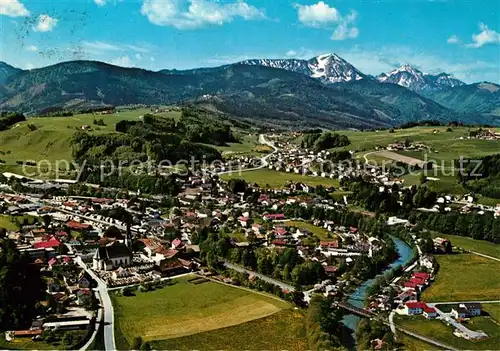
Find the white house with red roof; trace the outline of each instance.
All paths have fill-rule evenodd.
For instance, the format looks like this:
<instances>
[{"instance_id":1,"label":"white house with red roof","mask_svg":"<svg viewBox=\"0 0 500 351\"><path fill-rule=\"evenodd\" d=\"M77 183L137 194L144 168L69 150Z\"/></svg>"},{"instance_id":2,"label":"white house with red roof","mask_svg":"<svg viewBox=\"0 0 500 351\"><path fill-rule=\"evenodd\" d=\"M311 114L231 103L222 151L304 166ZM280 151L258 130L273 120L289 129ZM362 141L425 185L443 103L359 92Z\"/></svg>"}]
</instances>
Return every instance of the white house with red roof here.
<instances>
[{"instance_id":1,"label":"white house with red roof","mask_svg":"<svg viewBox=\"0 0 500 351\"><path fill-rule=\"evenodd\" d=\"M412 301L410 302L406 302L404 306L404 313L402 314L413 315L419 315L423 314L424 308L427 308L427 306L424 302L418 301Z\"/></svg>"}]
</instances>

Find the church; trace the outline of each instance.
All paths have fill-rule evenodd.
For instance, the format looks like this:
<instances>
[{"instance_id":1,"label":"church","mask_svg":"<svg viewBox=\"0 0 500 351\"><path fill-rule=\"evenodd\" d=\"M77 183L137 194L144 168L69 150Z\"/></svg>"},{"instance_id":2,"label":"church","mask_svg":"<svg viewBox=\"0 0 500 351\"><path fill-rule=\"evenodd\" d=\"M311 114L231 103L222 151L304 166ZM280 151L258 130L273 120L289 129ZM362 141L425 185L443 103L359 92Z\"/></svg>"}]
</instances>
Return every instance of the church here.
<instances>
[{"instance_id":1,"label":"church","mask_svg":"<svg viewBox=\"0 0 500 351\"><path fill-rule=\"evenodd\" d=\"M127 234L125 239L125 243L121 243L116 241L108 245L100 247L97 249L93 257L93 269L96 270L107 270L107 271L116 269L119 267L126 267L132 265L132 260L133 254L131 249L132 243L132 237L131 232L128 225L127 228Z\"/></svg>"}]
</instances>

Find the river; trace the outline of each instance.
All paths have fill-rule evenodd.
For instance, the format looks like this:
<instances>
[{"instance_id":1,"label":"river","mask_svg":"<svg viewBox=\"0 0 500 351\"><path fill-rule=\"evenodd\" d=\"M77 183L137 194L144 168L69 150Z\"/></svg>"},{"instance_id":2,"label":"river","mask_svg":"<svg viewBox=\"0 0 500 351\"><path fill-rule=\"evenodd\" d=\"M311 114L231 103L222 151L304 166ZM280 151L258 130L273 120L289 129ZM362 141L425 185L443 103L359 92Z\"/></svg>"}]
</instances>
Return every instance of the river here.
<instances>
[{"instance_id":1,"label":"river","mask_svg":"<svg viewBox=\"0 0 500 351\"><path fill-rule=\"evenodd\" d=\"M405 266L412 260L413 254L412 248L400 239L391 235L391 239L394 241L399 257L388 266L387 269L380 273L378 276L385 274L398 265ZM367 289L373 284L375 278L366 281L357 288L348 298L348 302L355 306L362 308L364 307L364 301ZM344 317L342 321L344 325L353 331L352 337L355 337L354 333L357 325L361 318L353 314L349 314Z\"/></svg>"}]
</instances>

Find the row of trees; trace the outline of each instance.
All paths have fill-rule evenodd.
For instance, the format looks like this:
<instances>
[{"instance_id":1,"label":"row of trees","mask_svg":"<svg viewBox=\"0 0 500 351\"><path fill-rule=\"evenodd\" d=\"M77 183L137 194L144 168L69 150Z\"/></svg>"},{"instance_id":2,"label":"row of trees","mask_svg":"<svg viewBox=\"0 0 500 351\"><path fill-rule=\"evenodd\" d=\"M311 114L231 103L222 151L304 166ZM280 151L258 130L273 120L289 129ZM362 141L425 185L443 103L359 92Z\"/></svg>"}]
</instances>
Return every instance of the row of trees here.
<instances>
[{"instance_id":1,"label":"row of trees","mask_svg":"<svg viewBox=\"0 0 500 351\"><path fill-rule=\"evenodd\" d=\"M436 202L438 195L437 193L424 186L418 187L414 187L407 189L402 189L396 184L389 189L385 188L381 192L378 185L365 181L361 178L355 179L348 179L342 182L342 185L354 193L351 197L357 205L361 206L371 211L392 214L407 214L416 208L433 206ZM402 193L402 197L400 197L400 190Z\"/></svg>"},{"instance_id":2,"label":"row of trees","mask_svg":"<svg viewBox=\"0 0 500 351\"><path fill-rule=\"evenodd\" d=\"M1 239L0 245L0 330L7 330L27 328L31 322L40 312L36 306L38 301L42 299L43 295L43 285L38 268L31 264L28 257L19 253L12 242L8 239Z\"/></svg>"},{"instance_id":3,"label":"row of trees","mask_svg":"<svg viewBox=\"0 0 500 351\"><path fill-rule=\"evenodd\" d=\"M476 239L489 241L500 245L500 219L495 217L491 212L486 212L482 215L474 214L443 213L414 212L409 216L409 220L431 230L447 234L457 235L469 237Z\"/></svg>"}]
</instances>

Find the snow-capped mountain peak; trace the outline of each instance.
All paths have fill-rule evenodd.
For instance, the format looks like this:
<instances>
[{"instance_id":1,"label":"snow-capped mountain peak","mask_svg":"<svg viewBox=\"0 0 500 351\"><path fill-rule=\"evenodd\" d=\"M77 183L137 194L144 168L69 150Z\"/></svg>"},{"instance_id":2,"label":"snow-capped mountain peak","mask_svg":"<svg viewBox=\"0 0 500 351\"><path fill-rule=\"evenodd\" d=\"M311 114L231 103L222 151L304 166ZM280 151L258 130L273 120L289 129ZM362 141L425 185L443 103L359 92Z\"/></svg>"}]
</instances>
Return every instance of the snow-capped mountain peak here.
<instances>
[{"instance_id":1,"label":"snow-capped mountain peak","mask_svg":"<svg viewBox=\"0 0 500 351\"><path fill-rule=\"evenodd\" d=\"M311 76L319 79L325 83L336 83L353 81L362 79L366 76L342 58L335 54L324 54L313 58L308 61L308 65L311 72Z\"/></svg>"},{"instance_id":2,"label":"snow-capped mountain peak","mask_svg":"<svg viewBox=\"0 0 500 351\"><path fill-rule=\"evenodd\" d=\"M270 67L279 68L305 74L320 80L324 83L336 83L347 82L355 80L359 80L365 78L366 76L349 63L339 56L333 53L328 54L323 54L312 58L308 60L294 59L264 59L248 60L240 62L240 64L255 65L260 65Z\"/></svg>"},{"instance_id":3,"label":"snow-capped mountain peak","mask_svg":"<svg viewBox=\"0 0 500 351\"><path fill-rule=\"evenodd\" d=\"M380 74L377 78L380 82L396 84L417 92L424 92L441 90L464 84L466 84L450 75L443 73L435 75L423 73L409 64L405 64L400 67L390 72Z\"/></svg>"}]
</instances>

